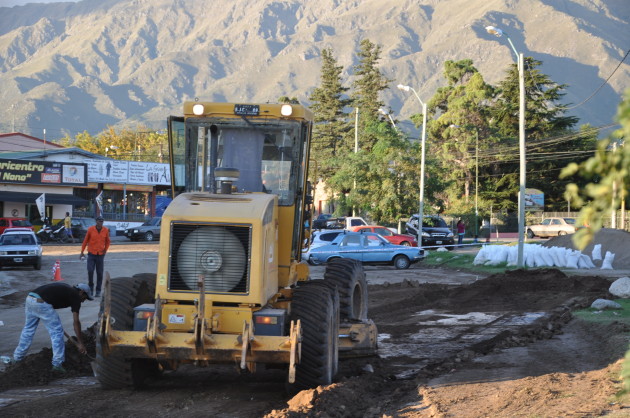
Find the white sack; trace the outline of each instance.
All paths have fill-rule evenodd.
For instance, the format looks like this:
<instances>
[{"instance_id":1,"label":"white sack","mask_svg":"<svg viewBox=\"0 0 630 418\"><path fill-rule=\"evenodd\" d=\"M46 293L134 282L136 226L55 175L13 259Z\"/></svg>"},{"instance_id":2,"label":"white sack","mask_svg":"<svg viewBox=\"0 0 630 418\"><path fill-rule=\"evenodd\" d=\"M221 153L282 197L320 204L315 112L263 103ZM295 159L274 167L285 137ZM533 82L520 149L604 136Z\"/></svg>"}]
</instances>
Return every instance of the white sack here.
<instances>
[{"instance_id":1,"label":"white sack","mask_svg":"<svg viewBox=\"0 0 630 418\"><path fill-rule=\"evenodd\" d=\"M489 260L488 256L490 252L489 247L491 247L487 245L483 245L475 257L473 261L473 265L481 265L485 263L485 262Z\"/></svg>"},{"instance_id":2,"label":"white sack","mask_svg":"<svg viewBox=\"0 0 630 418\"><path fill-rule=\"evenodd\" d=\"M572 252L568 254L566 260L567 268L572 268L577 269L578 267L578 261L580 257L581 253L578 251L572 251Z\"/></svg>"},{"instance_id":3,"label":"white sack","mask_svg":"<svg viewBox=\"0 0 630 418\"><path fill-rule=\"evenodd\" d=\"M601 268L602 269L613 269L612 265L615 255L609 251L607 251L604 258Z\"/></svg>"},{"instance_id":4,"label":"white sack","mask_svg":"<svg viewBox=\"0 0 630 418\"><path fill-rule=\"evenodd\" d=\"M595 244L592 251L592 259L595 260L600 260L602 259L601 250L601 244Z\"/></svg>"},{"instance_id":5,"label":"white sack","mask_svg":"<svg viewBox=\"0 0 630 418\"><path fill-rule=\"evenodd\" d=\"M595 268L595 266L592 261L590 257L589 256L585 254L581 254L579 259L578 262L578 268L583 269L588 269Z\"/></svg>"},{"instance_id":6,"label":"white sack","mask_svg":"<svg viewBox=\"0 0 630 418\"><path fill-rule=\"evenodd\" d=\"M545 266L547 266L551 267L555 265L554 259L552 254L552 250L551 248L547 248L545 247L540 253L540 255L542 259Z\"/></svg>"}]
</instances>

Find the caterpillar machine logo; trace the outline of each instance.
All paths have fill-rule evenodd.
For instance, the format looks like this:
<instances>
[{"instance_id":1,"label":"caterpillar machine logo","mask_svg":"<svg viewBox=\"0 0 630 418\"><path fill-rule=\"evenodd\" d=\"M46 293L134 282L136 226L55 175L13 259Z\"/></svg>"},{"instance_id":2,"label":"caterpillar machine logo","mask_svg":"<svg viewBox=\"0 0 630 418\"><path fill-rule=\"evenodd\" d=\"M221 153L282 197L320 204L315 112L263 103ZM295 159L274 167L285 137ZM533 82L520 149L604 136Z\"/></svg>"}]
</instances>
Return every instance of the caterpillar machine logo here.
<instances>
[{"instance_id":1,"label":"caterpillar machine logo","mask_svg":"<svg viewBox=\"0 0 630 418\"><path fill-rule=\"evenodd\" d=\"M323 279L311 280L307 263L301 261L301 252L310 235L312 196L307 178L313 114L301 105L186 102L183 117L169 117L169 149L173 200L163 214L157 273L140 274L130 278L107 278L98 325L96 375L104 388L139 386L147 378L163 370L173 370L184 363L202 366L223 363L237 364L240 370L254 372L257 363L286 367L289 386L298 390L333 383L340 357L373 355L376 351L377 326L367 317L367 285L362 265L354 260L341 259L328 263Z\"/></svg>"}]
</instances>

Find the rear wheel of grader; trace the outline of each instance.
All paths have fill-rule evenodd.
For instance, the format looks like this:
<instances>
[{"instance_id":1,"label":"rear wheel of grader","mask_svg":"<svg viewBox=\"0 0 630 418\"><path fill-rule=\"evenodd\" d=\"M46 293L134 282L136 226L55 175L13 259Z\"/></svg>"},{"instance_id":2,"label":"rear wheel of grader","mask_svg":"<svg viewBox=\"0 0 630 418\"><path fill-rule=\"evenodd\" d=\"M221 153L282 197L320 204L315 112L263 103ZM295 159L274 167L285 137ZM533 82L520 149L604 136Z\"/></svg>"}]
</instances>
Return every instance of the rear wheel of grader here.
<instances>
[{"instance_id":1,"label":"rear wheel of grader","mask_svg":"<svg viewBox=\"0 0 630 418\"><path fill-rule=\"evenodd\" d=\"M366 320L368 316L368 296L367 283L362 264L356 260L339 258L331 261L326 266L324 277L325 282L335 285L339 293L340 303L340 312L341 320L347 319L352 320Z\"/></svg>"},{"instance_id":2,"label":"rear wheel of grader","mask_svg":"<svg viewBox=\"0 0 630 418\"><path fill-rule=\"evenodd\" d=\"M133 330L134 307L146 303L153 303L155 290L155 275L145 274L139 274L132 278L126 277L111 279L111 316L113 320L112 327L117 330ZM147 377L157 375L158 371L158 365L156 361L148 359L128 359L111 354L105 357L100 342L97 338L96 347L96 371L97 377L102 387L110 389L121 388L133 386L141 386ZM101 311L104 309L101 302Z\"/></svg>"},{"instance_id":3,"label":"rear wheel of grader","mask_svg":"<svg viewBox=\"0 0 630 418\"><path fill-rule=\"evenodd\" d=\"M338 299L336 295L336 291L324 283L308 285L296 288L293 294L293 300L291 308L291 320L301 320L302 338L300 363L296 365L296 379L294 384L290 386L290 391L297 391L323 385L331 384L336 374L338 365L338 340L339 320Z\"/></svg>"}]
</instances>

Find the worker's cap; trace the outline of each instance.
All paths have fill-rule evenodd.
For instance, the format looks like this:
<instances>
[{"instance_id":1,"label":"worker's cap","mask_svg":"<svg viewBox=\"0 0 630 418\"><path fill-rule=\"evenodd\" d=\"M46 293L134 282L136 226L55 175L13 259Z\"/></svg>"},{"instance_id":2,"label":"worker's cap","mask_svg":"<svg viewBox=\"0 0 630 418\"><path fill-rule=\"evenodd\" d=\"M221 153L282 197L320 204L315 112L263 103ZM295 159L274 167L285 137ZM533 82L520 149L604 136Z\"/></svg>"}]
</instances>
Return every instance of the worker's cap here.
<instances>
[{"instance_id":1,"label":"worker's cap","mask_svg":"<svg viewBox=\"0 0 630 418\"><path fill-rule=\"evenodd\" d=\"M104 221L104 218L102 216L98 216L94 219L97 221Z\"/></svg>"},{"instance_id":2,"label":"worker's cap","mask_svg":"<svg viewBox=\"0 0 630 418\"><path fill-rule=\"evenodd\" d=\"M74 287L85 292L87 296L88 300L94 300L92 293L88 285L84 283L81 283L77 285Z\"/></svg>"}]
</instances>

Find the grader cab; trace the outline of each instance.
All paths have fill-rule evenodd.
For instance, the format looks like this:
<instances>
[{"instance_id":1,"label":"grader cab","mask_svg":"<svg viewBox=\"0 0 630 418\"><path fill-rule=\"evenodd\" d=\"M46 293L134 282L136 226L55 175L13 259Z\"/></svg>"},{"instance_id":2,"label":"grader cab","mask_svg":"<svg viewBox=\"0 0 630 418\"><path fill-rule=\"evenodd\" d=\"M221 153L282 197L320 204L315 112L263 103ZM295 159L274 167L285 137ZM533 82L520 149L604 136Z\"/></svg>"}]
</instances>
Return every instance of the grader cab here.
<instances>
[{"instance_id":1,"label":"grader cab","mask_svg":"<svg viewBox=\"0 0 630 418\"><path fill-rule=\"evenodd\" d=\"M257 363L287 367L287 381L298 389L332 383L337 370L339 356L372 355L376 348L376 326L367 317L367 286L362 265L351 260L329 262L322 280L312 280L306 263L301 261L301 251L309 235L311 196L307 178L312 114L300 105L187 102L184 106L184 117L169 117L169 144L173 199L163 215L157 273L107 280L98 325L97 348L97 377L103 387L114 388L140 385L146 378L163 370L173 370L184 363L205 366L222 363L232 363L240 370L255 371Z\"/></svg>"}]
</instances>

